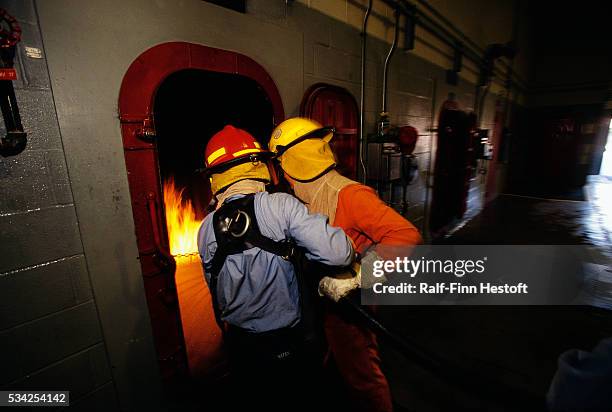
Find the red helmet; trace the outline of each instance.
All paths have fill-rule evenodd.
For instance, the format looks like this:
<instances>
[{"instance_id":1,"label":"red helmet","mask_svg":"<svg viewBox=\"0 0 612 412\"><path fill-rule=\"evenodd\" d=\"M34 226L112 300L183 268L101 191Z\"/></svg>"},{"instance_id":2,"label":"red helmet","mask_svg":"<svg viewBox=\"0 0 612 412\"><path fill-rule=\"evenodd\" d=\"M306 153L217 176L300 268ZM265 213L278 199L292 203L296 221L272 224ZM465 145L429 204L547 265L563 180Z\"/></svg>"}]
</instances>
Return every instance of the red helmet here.
<instances>
[{"instance_id":1,"label":"red helmet","mask_svg":"<svg viewBox=\"0 0 612 412\"><path fill-rule=\"evenodd\" d=\"M214 135L207 144L205 151L205 164L207 172L214 172L217 170L222 170L248 161L255 162L260 161L269 156L269 152L263 149L251 134L243 130L227 124L223 129Z\"/></svg>"}]
</instances>

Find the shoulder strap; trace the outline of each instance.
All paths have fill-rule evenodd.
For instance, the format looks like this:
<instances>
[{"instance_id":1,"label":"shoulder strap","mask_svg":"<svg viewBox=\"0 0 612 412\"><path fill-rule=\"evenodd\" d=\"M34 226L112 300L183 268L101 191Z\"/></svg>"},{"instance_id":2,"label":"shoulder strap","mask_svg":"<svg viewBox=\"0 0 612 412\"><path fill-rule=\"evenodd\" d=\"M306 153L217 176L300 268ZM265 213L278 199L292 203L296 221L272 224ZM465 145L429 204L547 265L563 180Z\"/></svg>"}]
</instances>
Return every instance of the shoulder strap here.
<instances>
[{"instance_id":1,"label":"shoulder strap","mask_svg":"<svg viewBox=\"0 0 612 412\"><path fill-rule=\"evenodd\" d=\"M257 247L263 250L281 257L286 260L290 260L295 252L295 244L293 241L289 240L276 241L261 234L260 228L256 218L254 207L254 196L251 196L248 200L246 198L242 208L251 218L251 224L244 236L244 242L246 246Z\"/></svg>"},{"instance_id":2,"label":"shoulder strap","mask_svg":"<svg viewBox=\"0 0 612 412\"><path fill-rule=\"evenodd\" d=\"M239 253L245 250L243 242L239 242L229 234L231 220L235 218L240 205L243 203L245 198L253 198L253 195L249 195L233 201L224 203L213 215L213 228L217 244L217 248L211 262L210 277L210 290L213 309L216 321L222 332L225 332L225 323L222 321L217 292L218 278L221 270L226 260L229 255Z\"/></svg>"},{"instance_id":3,"label":"shoulder strap","mask_svg":"<svg viewBox=\"0 0 612 412\"><path fill-rule=\"evenodd\" d=\"M261 234L254 210L254 194L250 194L243 197L223 204L215 213L213 217L213 226L217 243L217 249L211 262L210 276L211 278L210 285L212 302L216 320L223 332L224 328L218 303L217 288L219 274L228 256L234 254L241 253L245 250L256 247L281 257L292 262L297 253L295 243L289 240L276 241Z\"/></svg>"}]
</instances>

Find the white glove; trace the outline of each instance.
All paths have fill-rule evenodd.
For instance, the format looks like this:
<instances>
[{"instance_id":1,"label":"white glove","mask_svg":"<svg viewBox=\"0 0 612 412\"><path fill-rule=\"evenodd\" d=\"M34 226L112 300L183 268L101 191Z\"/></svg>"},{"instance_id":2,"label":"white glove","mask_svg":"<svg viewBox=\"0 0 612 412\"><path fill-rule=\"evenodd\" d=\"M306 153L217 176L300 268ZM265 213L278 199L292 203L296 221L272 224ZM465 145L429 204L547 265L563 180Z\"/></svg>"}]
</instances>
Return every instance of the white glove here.
<instances>
[{"instance_id":1,"label":"white glove","mask_svg":"<svg viewBox=\"0 0 612 412\"><path fill-rule=\"evenodd\" d=\"M350 278L342 279L326 276L320 280L318 289L320 296L326 296L336 302L337 302L342 298L348 295L351 291L361 287L361 274L359 270L356 276Z\"/></svg>"},{"instance_id":2,"label":"white glove","mask_svg":"<svg viewBox=\"0 0 612 412\"><path fill-rule=\"evenodd\" d=\"M375 283L385 283L388 281L384 275L380 277L374 277L373 272L374 261L383 260L376 252L375 250L371 249L361 259L361 264L359 272L362 277L362 288L367 289L372 288Z\"/></svg>"}]
</instances>

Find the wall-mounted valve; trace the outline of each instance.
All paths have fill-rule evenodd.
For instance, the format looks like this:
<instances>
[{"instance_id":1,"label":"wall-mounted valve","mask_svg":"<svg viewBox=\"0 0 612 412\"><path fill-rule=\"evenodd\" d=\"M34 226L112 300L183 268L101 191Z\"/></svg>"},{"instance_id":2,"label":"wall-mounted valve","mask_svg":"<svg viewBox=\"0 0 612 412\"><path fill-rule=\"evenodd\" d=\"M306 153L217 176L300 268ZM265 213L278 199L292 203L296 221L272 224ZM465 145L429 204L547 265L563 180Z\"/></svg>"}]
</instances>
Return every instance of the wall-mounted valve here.
<instances>
[{"instance_id":1,"label":"wall-mounted valve","mask_svg":"<svg viewBox=\"0 0 612 412\"><path fill-rule=\"evenodd\" d=\"M26 134L23 129L17 103L12 81L16 79L16 72L14 68L15 47L21 38L21 29L15 18L9 15L5 10L0 8L0 106L6 129L6 137L0 137L0 155L5 156L12 156L20 153L25 149L27 142Z\"/></svg>"}]
</instances>

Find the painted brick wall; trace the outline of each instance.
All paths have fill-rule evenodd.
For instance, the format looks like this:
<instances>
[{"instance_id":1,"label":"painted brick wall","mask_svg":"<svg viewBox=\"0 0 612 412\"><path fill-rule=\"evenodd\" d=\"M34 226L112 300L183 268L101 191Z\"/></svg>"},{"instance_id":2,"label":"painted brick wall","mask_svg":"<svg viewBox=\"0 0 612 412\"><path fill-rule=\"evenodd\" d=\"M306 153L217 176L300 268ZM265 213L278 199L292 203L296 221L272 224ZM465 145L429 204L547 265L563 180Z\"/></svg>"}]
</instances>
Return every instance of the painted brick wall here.
<instances>
[{"instance_id":1,"label":"painted brick wall","mask_svg":"<svg viewBox=\"0 0 612 412\"><path fill-rule=\"evenodd\" d=\"M419 178L408 187L406 198L409 204L406 217L427 235L428 186L432 186L433 160L435 156L435 135L430 130L437 127L437 116L441 105L451 92L455 94L461 108L468 111L473 109L475 89L474 83L476 71L467 63L457 86L447 86L445 70L450 65L438 66L439 58L428 58L445 53L442 49L429 50L419 41L414 52L403 53L401 41L392 59L389 71L388 96L388 110L395 125L413 125L419 132L419 141L415 152L419 168ZM251 0L248 4L248 12L257 18L300 32L303 36L303 92L314 83L323 82L344 87L359 101L360 91L360 80L361 44L360 29L366 2L354 0L321 1L315 0L296 2L290 5L262 0ZM375 1L373 13L368 28L368 51L366 61L366 97L365 106L366 134L373 131L382 103L382 86L384 62L392 34L392 13L381 1ZM471 182L466 217L471 217L483 208L484 187L485 177L480 175ZM500 89L498 83L494 83L485 103L482 127L492 129L496 94ZM297 114L297 108L290 107L288 113ZM399 202L399 191L393 199ZM419 39L427 33L417 33Z\"/></svg>"},{"instance_id":2,"label":"painted brick wall","mask_svg":"<svg viewBox=\"0 0 612 412\"><path fill-rule=\"evenodd\" d=\"M17 65L18 79L14 84L24 127L28 134L28 148L18 156L0 158L0 363L0 388L70 390L75 409L94 410L88 402L100 393L105 393L103 406L113 408L116 404L112 390L111 375L80 237L79 227L71 190L39 28L33 1L1 1L0 6L8 10L18 19L23 31L23 38L17 50ZM25 52L25 46L42 50L42 58L29 57ZM0 133L4 136L5 130L2 122Z\"/></svg>"}]
</instances>

